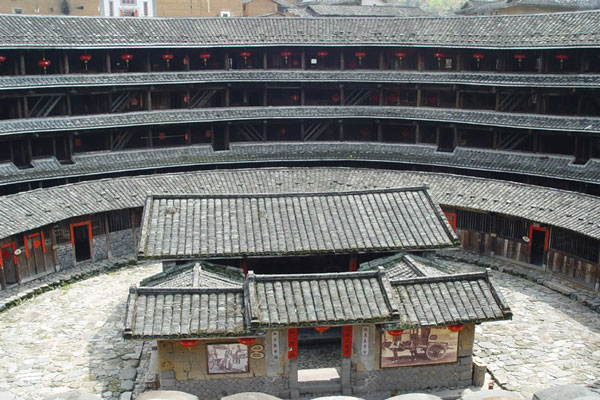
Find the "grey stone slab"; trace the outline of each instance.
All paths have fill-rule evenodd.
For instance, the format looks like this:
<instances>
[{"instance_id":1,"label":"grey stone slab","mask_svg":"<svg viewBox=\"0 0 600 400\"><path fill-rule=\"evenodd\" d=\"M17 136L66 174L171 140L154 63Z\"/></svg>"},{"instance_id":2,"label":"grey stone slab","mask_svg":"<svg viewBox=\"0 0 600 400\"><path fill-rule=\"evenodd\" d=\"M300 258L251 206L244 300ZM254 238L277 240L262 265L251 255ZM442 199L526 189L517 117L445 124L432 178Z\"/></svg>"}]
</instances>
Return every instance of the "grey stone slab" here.
<instances>
[{"instance_id":1,"label":"grey stone slab","mask_svg":"<svg viewBox=\"0 0 600 400\"><path fill-rule=\"evenodd\" d=\"M595 396L595 398L600 398L597 394L591 391L587 388L580 385L571 384L567 385L563 385L555 386L540 390L535 392L533 396L532 400L553 400L576 399L580 397L591 396Z\"/></svg>"}]
</instances>

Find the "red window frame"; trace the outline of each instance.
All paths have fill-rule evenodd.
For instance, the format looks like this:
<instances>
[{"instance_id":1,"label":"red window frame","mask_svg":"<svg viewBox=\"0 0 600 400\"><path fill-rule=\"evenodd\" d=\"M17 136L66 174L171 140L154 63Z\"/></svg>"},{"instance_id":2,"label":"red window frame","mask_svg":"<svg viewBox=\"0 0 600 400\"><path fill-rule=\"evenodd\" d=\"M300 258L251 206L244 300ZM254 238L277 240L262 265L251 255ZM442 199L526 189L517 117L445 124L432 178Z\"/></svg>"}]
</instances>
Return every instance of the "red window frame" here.
<instances>
[{"instance_id":1,"label":"red window frame","mask_svg":"<svg viewBox=\"0 0 600 400\"><path fill-rule=\"evenodd\" d=\"M445 215L448 221L454 232L456 232L457 213L449 212L445 212L444 210L444 215Z\"/></svg>"},{"instance_id":2,"label":"red window frame","mask_svg":"<svg viewBox=\"0 0 600 400\"><path fill-rule=\"evenodd\" d=\"M532 246L533 236L533 232L534 230L541 231L545 233L544 244L544 251L548 251L549 245L549 229L547 228L540 227L531 225L529 231L529 242L528 244L530 248Z\"/></svg>"}]
</instances>

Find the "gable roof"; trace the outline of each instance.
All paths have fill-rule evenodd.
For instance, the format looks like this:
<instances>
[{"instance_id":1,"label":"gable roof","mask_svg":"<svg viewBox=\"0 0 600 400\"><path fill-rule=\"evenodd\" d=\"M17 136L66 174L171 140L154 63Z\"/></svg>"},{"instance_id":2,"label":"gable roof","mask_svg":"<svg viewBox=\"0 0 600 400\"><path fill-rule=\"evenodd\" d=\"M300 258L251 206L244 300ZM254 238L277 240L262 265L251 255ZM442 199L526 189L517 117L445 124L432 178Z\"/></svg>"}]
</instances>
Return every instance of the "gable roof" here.
<instances>
[{"instance_id":1,"label":"gable roof","mask_svg":"<svg viewBox=\"0 0 600 400\"><path fill-rule=\"evenodd\" d=\"M317 326L335 326L364 323L378 323L406 328L449 325L511 319L512 312L503 298L496 290L490 280L489 271L484 272L389 281L384 268L380 267L375 271L344 273L293 275L255 275L249 272L242 289L177 288L131 287L126 308L124 337L132 339L173 339L257 335L263 329Z\"/></svg>"},{"instance_id":2,"label":"gable roof","mask_svg":"<svg viewBox=\"0 0 600 400\"><path fill-rule=\"evenodd\" d=\"M391 256L379 258L359 265L359 271L365 271L377 269L382 266L390 280L407 279L426 276L434 276L445 275L448 267L444 267L442 264L410 254L400 253Z\"/></svg>"},{"instance_id":3,"label":"gable roof","mask_svg":"<svg viewBox=\"0 0 600 400\"><path fill-rule=\"evenodd\" d=\"M332 46L362 45L377 46L404 46L480 48L528 48L587 47L600 45L600 32L598 28L598 11L585 12L502 16L390 18L384 17L296 18L143 18L58 17L52 16L0 15L0 48L56 48L89 49L125 47L130 48L210 48L224 46L247 47L309 45Z\"/></svg>"},{"instance_id":4,"label":"gable roof","mask_svg":"<svg viewBox=\"0 0 600 400\"><path fill-rule=\"evenodd\" d=\"M204 261L202 262L194 262L176 266L140 281L140 286L151 287L185 287L208 288L241 288L244 280L244 274L241 269L228 266L223 266L210 263Z\"/></svg>"},{"instance_id":5,"label":"gable roof","mask_svg":"<svg viewBox=\"0 0 600 400\"><path fill-rule=\"evenodd\" d=\"M179 259L273 255L296 255L338 253L354 253L449 247L455 246L458 240L439 207L432 201L424 187L360 191L356 192L228 195L156 195L147 197L138 254L138 258Z\"/></svg>"}]
</instances>

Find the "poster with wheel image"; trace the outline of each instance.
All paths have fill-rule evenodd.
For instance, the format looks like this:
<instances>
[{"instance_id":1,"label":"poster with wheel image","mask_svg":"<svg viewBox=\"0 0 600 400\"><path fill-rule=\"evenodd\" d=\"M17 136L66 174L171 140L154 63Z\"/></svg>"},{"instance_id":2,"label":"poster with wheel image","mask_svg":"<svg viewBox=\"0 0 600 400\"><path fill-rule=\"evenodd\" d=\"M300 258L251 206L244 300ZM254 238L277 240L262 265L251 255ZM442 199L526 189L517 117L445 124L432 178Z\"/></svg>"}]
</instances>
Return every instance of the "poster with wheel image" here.
<instances>
[{"instance_id":1,"label":"poster with wheel image","mask_svg":"<svg viewBox=\"0 0 600 400\"><path fill-rule=\"evenodd\" d=\"M385 331L381 336L381 368L450 363L457 361L458 333L444 327L442 328L428 328L410 329L391 331Z\"/></svg>"}]
</instances>

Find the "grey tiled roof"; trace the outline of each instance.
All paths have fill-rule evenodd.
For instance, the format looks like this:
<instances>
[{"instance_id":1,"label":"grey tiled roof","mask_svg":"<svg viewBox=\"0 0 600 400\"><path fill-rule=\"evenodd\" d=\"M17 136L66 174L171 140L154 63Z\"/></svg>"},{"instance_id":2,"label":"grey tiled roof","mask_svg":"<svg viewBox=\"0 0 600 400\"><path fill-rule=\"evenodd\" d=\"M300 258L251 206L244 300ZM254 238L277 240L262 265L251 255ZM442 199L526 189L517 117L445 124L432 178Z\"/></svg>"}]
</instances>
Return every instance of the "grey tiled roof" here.
<instances>
[{"instance_id":1,"label":"grey tiled roof","mask_svg":"<svg viewBox=\"0 0 600 400\"><path fill-rule=\"evenodd\" d=\"M431 196L437 204L516 216L536 222L572 230L600 240L600 198L574 192L497 180L436 173L362 169L357 168L274 168L203 171L103 179L40 189L0 197L0 237L6 237L77 216L143 206L148 192L180 194L195 193L218 194L243 193L338 192L357 190L406 187L428 185Z\"/></svg>"},{"instance_id":2,"label":"grey tiled roof","mask_svg":"<svg viewBox=\"0 0 600 400\"><path fill-rule=\"evenodd\" d=\"M359 265L359 270L371 270L380 267L384 268L387 276L390 280L405 279L418 277L444 275L444 273L435 262L417 256L401 253L390 256L379 258Z\"/></svg>"},{"instance_id":3,"label":"grey tiled roof","mask_svg":"<svg viewBox=\"0 0 600 400\"><path fill-rule=\"evenodd\" d=\"M491 1L468 1L458 13L471 12L489 12L503 9L511 7L528 6L562 9L567 10L582 9L595 9L600 8L600 0L493 0Z\"/></svg>"},{"instance_id":4,"label":"grey tiled roof","mask_svg":"<svg viewBox=\"0 0 600 400\"><path fill-rule=\"evenodd\" d=\"M280 119L360 119L369 118L420 121L451 122L472 125L482 125L526 129L534 129L564 132L568 131L577 132L600 133L600 117L580 117L511 113L488 111L419 107L367 106L306 106L300 107L289 106L285 107L240 107L166 110L80 116L9 120L0 121L0 136L28 133L42 134L61 131L89 130L106 128L151 125L164 125L190 123Z\"/></svg>"},{"instance_id":5,"label":"grey tiled roof","mask_svg":"<svg viewBox=\"0 0 600 400\"><path fill-rule=\"evenodd\" d=\"M400 321L408 326L434 326L458 324L470 321L478 322L509 319L513 316L507 303L502 296L494 287L490 280L488 272L456 275L448 275L436 277L424 277L392 281L391 283L397 294L400 307Z\"/></svg>"},{"instance_id":6,"label":"grey tiled roof","mask_svg":"<svg viewBox=\"0 0 600 400\"><path fill-rule=\"evenodd\" d=\"M360 323L388 323L406 327L436 326L510 319L512 313L503 298L494 288L486 272L390 281L382 267L375 271L325 274L279 275L255 275L251 271L245 280L243 289L206 289L183 287L131 287L127 304L124 337L137 339L241 336L263 328L342 325Z\"/></svg>"},{"instance_id":7,"label":"grey tiled roof","mask_svg":"<svg viewBox=\"0 0 600 400\"><path fill-rule=\"evenodd\" d=\"M206 48L219 46L318 45L330 46L353 45L506 48L582 47L597 46L600 42L600 32L598 28L598 12L586 12L537 15L524 15L441 18L437 17L403 18L374 17L314 18L134 18L65 17L6 15L0 16L0 48L79 48L84 49L122 47L132 48L141 47L187 47Z\"/></svg>"},{"instance_id":8,"label":"grey tiled roof","mask_svg":"<svg viewBox=\"0 0 600 400\"><path fill-rule=\"evenodd\" d=\"M309 5L307 8L317 16L324 16L331 17L335 16L344 17L360 16L367 17L419 17L427 15L429 14L417 7L383 6L340 5L319 5Z\"/></svg>"},{"instance_id":9,"label":"grey tiled roof","mask_svg":"<svg viewBox=\"0 0 600 400\"><path fill-rule=\"evenodd\" d=\"M598 88L600 84L600 74L545 74L478 72L426 72L395 70L386 71L372 70L353 70L335 71L311 70L307 71L287 70L231 70L225 71L154 72L138 73L45 75L0 76L0 91L6 90L46 88L62 88L100 86L163 85L244 82L272 82L276 81L287 82L313 82L408 83L455 84L477 86L535 87L578 88Z\"/></svg>"},{"instance_id":10,"label":"grey tiled roof","mask_svg":"<svg viewBox=\"0 0 600 400\"><path fill-rule=\"evenodd\" d=\"M398 307L389 282L382 271L321 274L284 275L260 275L248 274L246 292L250 320L252 328L269 328L283 326L311 326L320 325L382 322L396 319L398 315Z\"/></svg>"},{"instance_id":11,"label":"grey tiled roof","mask_svg":"<svg viewBox=\"0 0 600 400\"><path fill-rule=\"evenodd\" d=\"M189 287L212 288L241 288L243 283L244 275L242 269L226 266L217 265L203 261L201 262L192 262L177 266L145 279L141 281L140 286L163 287Z\"/></svg>"},{"instance_id":12,"label":"grey tiled roof","mask_svg":"<svg viewBox=\"0 0 600 400\"><path fill-rule=\"evenodd\" d=\"M446 166L477 170L556 178L597 184L600 180L600 159L590 159L584 164L574 164L571 156L457 147L453 152L438 152L436 145L351 142L323 142L283 142L232 144L230 151L213 151L211 145L197 145L186 147L160 148L107 152L80 153L73 156L73 163L62 165L56 169L32 168L19 169L11 163L0 164L0 185L72 176L83 176L116 172L195 165L238 162L326 160L346 160L383 161L391 164L395 163Z\"/></svg>"},{"instance_id":13,"label":"grey tiled roof","mask_svg":"<svg viewBox=\"0 0 600 400\"><path fill-rule=\"evenodd\" d=\"M458 239L449 226L441 211L432 201L424 188L404 188L398 189L327 193L251 195L152 195L146 202L138 251L138 258L183 259L269 255L288 255L398 250L449 247L456 245Z\"/></svg>"},{"instance_id":14,"label":"grey tiled roof","mask_svg":"<svg viewBox=\"0 0 600 400\"><path fill-rule=\"evenodd\" d=\"M129 338L159 338L163 337L176 338L230 336L240 336L246 332L244 318L243 289L219 288L176 288L136 287L131 287L127 304L124 337Z\"/></svg>"}]
</instances>

